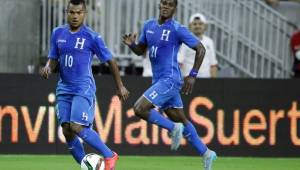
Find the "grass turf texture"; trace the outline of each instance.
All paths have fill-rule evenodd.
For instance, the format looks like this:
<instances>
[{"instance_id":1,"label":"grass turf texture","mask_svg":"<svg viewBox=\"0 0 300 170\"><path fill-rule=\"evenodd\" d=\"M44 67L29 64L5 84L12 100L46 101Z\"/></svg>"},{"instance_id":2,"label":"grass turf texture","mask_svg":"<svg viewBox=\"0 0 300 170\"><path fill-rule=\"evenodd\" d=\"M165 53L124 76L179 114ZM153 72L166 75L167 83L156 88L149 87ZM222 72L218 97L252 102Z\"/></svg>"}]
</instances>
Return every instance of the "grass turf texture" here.
<instances>
[{"instance_id":1,"label":"grass turf texture","mask_svg":"<svg viewBox=\"0 0 300 170\"><path fill-rule=\"evenodd\" d=\"M0 155L0 170L80 170L80 168L74 161L71 156L67 155L60 156L52 155L49 156L45 155ZM163 157L153 156L149 157L145 156L120 156L120 160L118 161L117 168L119 170L171 170L202 170L202 160L198 157ZM223 157L219 157L215 162L213 166L213 170L300 170L300 158L261 158Z\"/></svg>"}]
</instances>

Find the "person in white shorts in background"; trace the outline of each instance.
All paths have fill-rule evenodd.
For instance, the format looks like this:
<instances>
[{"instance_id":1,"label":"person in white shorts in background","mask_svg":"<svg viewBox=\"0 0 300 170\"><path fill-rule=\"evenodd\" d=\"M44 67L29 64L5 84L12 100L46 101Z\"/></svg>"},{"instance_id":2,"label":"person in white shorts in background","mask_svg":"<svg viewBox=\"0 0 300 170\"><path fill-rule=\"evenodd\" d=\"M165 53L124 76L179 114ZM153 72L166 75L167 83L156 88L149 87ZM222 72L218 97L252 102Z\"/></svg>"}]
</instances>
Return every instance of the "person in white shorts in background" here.
<instances>
[{"instance_id":1,"label":"person in white shorts in background","mask_svg":"<svg viewBox=\"0 0 300 170\"><path fill-rule=\"evenodd\" d=\"M192 32L198 37L206 49L206 53L204 59L197 76L199 78L213 78L217 77L217 68L218 62L216 58L216 55L213 40L209 37L205 35L204 34L207 29L207 27L208 23L206 18L203 14L199 13L198 13L191 15L189 22L189 27ZM193 66L195 54L195 50L191 49L184 44L183 44L178 55L178 62L180 63L182 75L185 76L183 77L188 76L190 71Z\"/></svg>"}]
</instances>

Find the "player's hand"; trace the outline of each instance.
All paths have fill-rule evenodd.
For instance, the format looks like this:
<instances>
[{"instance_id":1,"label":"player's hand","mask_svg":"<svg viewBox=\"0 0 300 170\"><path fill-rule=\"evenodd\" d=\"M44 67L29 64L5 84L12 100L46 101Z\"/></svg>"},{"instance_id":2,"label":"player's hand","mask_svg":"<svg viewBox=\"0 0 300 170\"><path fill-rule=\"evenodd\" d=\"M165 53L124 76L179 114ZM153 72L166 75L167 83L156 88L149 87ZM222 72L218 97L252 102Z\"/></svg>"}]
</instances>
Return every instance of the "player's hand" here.
<instances>
[{"instance_id":1,"label":"player's hand","mask_svg":"<svg viewBox=\"0 0 300 170\"><path fill-rule=\"evenodd\" d=\"M48 79L50 74L52 73L51 68L48 66L43 67L40 71L40 74L43 78Z\"/></svg>"},{"instance_id":2,"label":"player's hand","mask_svg":"<svg viewBox=\"0 0 300 170\"><path fill-rule=\"evenodd\" d=\"M133 44L134 43L135 43L137 35L137 33L131 34L132 33L123 35L123 40L122 40L124 44L129 46Z\"/></svg>"},{"instance_id":3,"label":"player's hand","mask_svg":"<svg viewBox=\"0 0 300 170\"><path fill-rule=\"evenodd\" d=\"M117 94L119 98L123 101L126 101L128 99L129 95L129 91L123 86L119 89L118 88Z\"/></svg>"},{"instance_id":4,"label":"player's hand","mask_svg":"<svg viewBox=\"0 0 300 170\"><path fill-rule=\"evenodd\" d=\"M186 95L191 94L193 89L194 84L196 80L196 79L195 77L187 76L186 78L185 76L184 83L182 90L182 93Z\"/></svg>"}]
</instances>

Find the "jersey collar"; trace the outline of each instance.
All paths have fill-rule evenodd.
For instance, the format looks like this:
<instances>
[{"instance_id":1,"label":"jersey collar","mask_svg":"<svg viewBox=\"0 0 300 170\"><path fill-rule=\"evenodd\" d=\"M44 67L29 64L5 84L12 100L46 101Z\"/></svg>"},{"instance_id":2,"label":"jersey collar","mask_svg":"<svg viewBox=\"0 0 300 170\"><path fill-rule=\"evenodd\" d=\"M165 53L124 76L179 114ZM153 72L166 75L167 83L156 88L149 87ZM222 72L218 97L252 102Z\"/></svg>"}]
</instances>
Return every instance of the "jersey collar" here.
<instances>
[{"instance_id":1,"label":"jersey collar","mask_svg":"<svg viewBox=\"0 0 300 170\"><path fill-rule=\"evenodd\" d=\"M73 33L70 29L70 25L68 23L67 26L69 33L74 34L81 32L85 26L84 25L84 24L81 25L78 31L74 32Z\"/></svg>"},{"instance_id":2,"label":"jersey collar","mask_svg":"<svg viewBox=\"0 0 300 170\"><path fill-rule=\"evenodd\" d=\"M173 18L169 18L171 19L167 19L163 24L159 24L159 19L156 19L156 22L158 26L162 26L170 23L173 21Z\"/></svg>"}]
</instances>

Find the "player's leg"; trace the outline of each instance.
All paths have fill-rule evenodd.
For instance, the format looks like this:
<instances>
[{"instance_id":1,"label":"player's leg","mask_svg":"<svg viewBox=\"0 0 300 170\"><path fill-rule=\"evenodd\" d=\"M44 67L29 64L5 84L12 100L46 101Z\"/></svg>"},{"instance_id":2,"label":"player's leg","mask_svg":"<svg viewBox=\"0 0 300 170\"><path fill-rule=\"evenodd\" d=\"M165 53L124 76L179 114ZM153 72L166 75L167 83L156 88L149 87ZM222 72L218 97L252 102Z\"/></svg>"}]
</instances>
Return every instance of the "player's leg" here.
<instances>
[{"instance_id":1,"label":"player's leg","mask_svg":"<svg viewBox=\"0 0 300 170\"><path fill-rule=\"evenodd\" d=\"M181 108L169 108L165 110L165 112L170 119L175 121L178 122L182 122L184 125L183 134L184 136L192 146L196 149L198 154L203 156L207 149L207 147L201 140L198 136L197 132L192 123L188 121L188 120L184 114L183 109Z\"/></svg>"},{"instance_id":2,"label":"player's leg","mask_svg":"<svg viewBox=\"0 0 300 170\"><path fill-rule=\"evenodd\" d=\"M137 101L134 106L134 109L135 115L153 124L155 124L170 131L172 131L174 127L174 122L171 121L162 115L158 110L154 109L155 106L147 99L143 96L141 96Z\"/></svg>"},{"instance_id":3,"label":"player's leg","mask_svg":"<svg viewBox=\"0 0 300 170\"><path fill-rule=\"evenodd\" d=\"M211 170L212 163L216 158L217 157L215 152L207 148L207 146L203 143L199 137L195 128L193 124L189 121L188 120L185 115L182 108L169 108L165 110L165 112L171 120L173 120L177 122L182 122L184 125L183 135L192 146L196 149L197 153L203 157L204 169L207 170Z\"/></svg>"},{"instance_id":4,"label":"player's leg","mask_svg":"<svg viewBox=\"0 0 300 170\"><path fill-rule=\"evenodd\" d=\"M134 107L135 113L137 116L145 120L150 123L158 125L160 127L168 130L171 138L172 140L171 146L171 150L175 150L179 147L181 138L182 138L183 126L181 123L175 123L170 120L162 115L159 111L153 108L153 104L148 101L144 96L141 96L139 100L136 103Z\"/></svg>"},{"instance_id":5,"label":"player's leg","mask_svg":"<svg viewBox=\"0 0 300 170\"><path fill-rule=\"evenodd\" d=\"M57 97L57 108L56 106L57 111L57 115L59 124L62 126L63 135L65 136L68 147L69 150L72 155L76 161L76 162L80 164L82 162L81 161L85 155L85 152L82 144L79 139L73 131L71 130L70 125L70 118L71 108L72 96L70 95L60 95L58 96Z\"/></svg>"},{"instance_id":6,"label":"player's leg","mask_svg":"<svg viewBox=\"0 0 300 170\"><path fill-rule=\"evenodd\" d=\"M105 170L115 170L116 163L119 158L118 159L118 154L112 151L104 144L100 138L100 136L91 128L77 123L71 122L70 126L72 130L73 131L81 137L84 141L85 142L99 152L104 157L105 165Z\"/></svg>"},{"instance_id":7,"label":"player's leg","mask_svg":"<svg viewBox=\"0 0 300 170\"><path fill-rule=\"evenodd\" d=\"M179 147L181 138L182 138L183 125L180 123L175 123L170 120L161 114L158 110L154 109L153 109L156 105L156 108L163 109L164 105L171 99L172 99L174 94L179 91L179 88L176 88L176 87L172 81L168 79L164 79L151 86L150 88L146 90L142 97L139 98L134 107L134 108L136 115L151 123L155 124L159 126L168 130L171 135L172 142L171 147L172 150L176 150Z\"/></svg>"},{"instance_id":8,"label":"player's leg","mask_svg":"<svg viewBox=\"0 0 300 170\"><path fill-rule=\"evenodd\" d=\"M146 90L142 96L138 99L134 106L134 110L136 115L141 118L149 122L157 125L168 130L170 132L174 131L174 128L176 131L176 124L167 118L162 115L158 110L154 109L154 107L158 108L162 108L163 105L170 99L171 99L174 93L173 91L177 91L179 90L175 88L174 82L169 79L162 79L156 83Z\"/></svg>"},{"instance_id":9,"label":"player's leg","mask_svg":"<svg viewBox=\"0 0 300 170\"><path fill-rule=\"evenodd\" d=\"M100 138L99 134L91 128L94 118L94 100L93 98L89 99L81 96L74 96L73 99L71 111L70 126L73 132L74 132L85 142L96 150L103 155L104 158L110 158L114 156L113 152L104 144Z\"/></svg>"},{"instance_id":10,"label":"player's leg","mask_svg":"<svg viewBox=\"0 0 300 170\"><path fill-rule=\"evenodd\" d=\"M97 132L92 129L91 127L94 120L94 110L95 102L94 98L87 98L80 96L74 96L72 104L71 115L71 121L70 125L71 129L89 145L99 152L105 159L105 170L115 170L116 162L118 160L118 156L117 153L111 151L102 141L100 137Z\"/></svg>"},{"instance_id":11,"label":"player's leg","mask_svg":"<svg viewBox=\"0 0 300 170\"><path fill-rule=\"evenodd\" d=\"M71 130L70 125L69 123L63 123L62 126L64 136L65 136L68 147L69 150L72 155L78 164L82 163L81 162L81 161L85 155L85 153L83 145L80 141L76 134Z\"/></svg>"}]
</instances>

